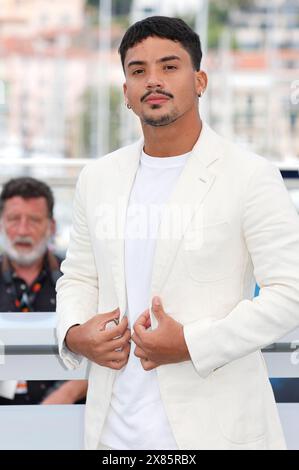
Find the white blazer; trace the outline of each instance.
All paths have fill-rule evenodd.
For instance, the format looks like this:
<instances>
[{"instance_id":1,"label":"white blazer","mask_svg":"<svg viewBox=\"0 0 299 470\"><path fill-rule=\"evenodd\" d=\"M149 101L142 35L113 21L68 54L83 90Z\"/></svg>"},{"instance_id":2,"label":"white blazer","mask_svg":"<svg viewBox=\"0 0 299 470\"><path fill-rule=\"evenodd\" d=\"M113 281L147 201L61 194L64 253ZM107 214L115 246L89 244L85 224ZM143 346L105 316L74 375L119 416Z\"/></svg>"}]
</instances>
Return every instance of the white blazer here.
<instances>
[{"instance_id":1,"label":"white blazer","mask_svg":"<svg viewBox=\"0 0 299 470\"><path fill-rule=\"evenodd\" d=\"M299 325L299 218L286 190L278 169L264 158L244 151L219 136L204 123L200 137L192 152L168 202L168 207L189 207L188 217L183 217L182 234L171 240L161 236L157 243L152 277L151 296L161 295L165 311L184 325L184 333L192 360L158 367L157 371L161 397L179 449L285 449L285 442L265 364L260 350ZM75 194L71 237L66 259L62 264L63 275L57 282L58 337L61 357L68 368L75 368L80 362L80 357L68 351L64 344L65 333L72 325L85 322L97 313L109 312L119 306L122 318L126 310L126 293L124 263L124 235L126 206L137 169L143 145L141 141L118 150L87 165L80 174ZM85 428L86 448L97 449L103 425L109 406L116 371L92 363L90 369ZM160 234L169 232L170 217L162 216ZM255 279L261 288L259 296L253 299ZM152 315L152 328L158 324Z\"/></svg>"}]
</instances>

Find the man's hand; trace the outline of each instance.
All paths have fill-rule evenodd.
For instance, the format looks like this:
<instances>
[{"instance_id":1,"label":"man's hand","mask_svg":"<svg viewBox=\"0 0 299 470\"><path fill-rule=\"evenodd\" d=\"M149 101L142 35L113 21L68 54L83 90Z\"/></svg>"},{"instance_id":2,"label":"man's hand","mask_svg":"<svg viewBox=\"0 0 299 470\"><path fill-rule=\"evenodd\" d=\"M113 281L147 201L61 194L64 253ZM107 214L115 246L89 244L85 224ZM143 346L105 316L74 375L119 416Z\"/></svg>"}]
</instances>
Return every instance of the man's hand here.
<instances>
[{"instance_id":1,"label":"man's hand","mask_svg":"<svg viewBox=\"0 0 299 470\"><path fill-rule=\"evenodd\" d=\"M134 325L134 332L132 339L136 345L134 353L141 361L143 369L147 371L151 370L163 364L177 363L189 360L190 356L185 340L183 332L183 325L176 321L168 315L164 311L160 297L153 297L152 310L158 322L158 327L154 330L149 330L150 324L150 318L149 309L142 313Z\"/></svg>"},{"instance_id":2,"label":"man's hand","mask_svg":"<svg viewBox=\"0 0 299 470\"><path fill-rule=\"evenodd\" d=\"M120 312L117 309L111 312L102 314L97 314L85 323L80 325L76 325L70 328L67 333L65 339L66 345L70 351L80 354L92 361L102 366L108 367L112 369L120 370L127 363L130 351L130 345L131 333L128 327L128 320L125 316L120 323L111 329L105 330L105 326L109 321L118 320Z\"/></svg>"}]
</instances>

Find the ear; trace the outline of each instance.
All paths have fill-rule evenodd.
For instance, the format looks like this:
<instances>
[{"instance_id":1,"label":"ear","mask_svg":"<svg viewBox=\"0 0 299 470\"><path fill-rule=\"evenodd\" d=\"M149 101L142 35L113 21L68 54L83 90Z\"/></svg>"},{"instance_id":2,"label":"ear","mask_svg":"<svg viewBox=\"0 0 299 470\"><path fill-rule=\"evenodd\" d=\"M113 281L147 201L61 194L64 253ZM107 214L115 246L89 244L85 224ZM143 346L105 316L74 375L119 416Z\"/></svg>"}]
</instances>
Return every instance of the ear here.
<instances>
[{"instance_id":1,"label":"ear","mask_svg":"<svg viewBox=\"0 0 299 470\"><path fill-rule=\"evenodd\" d=\"M54 219L50 219L50 230L51 236L54 236L56 232L56 221Z\"/></svg>"},{"instance_id":2,"label":"ear","mask_svg":"<svg viewBox=\"0 0 299 470\"><path fill-rule=\"evenodd\" d=\"M196 89L197 95L199 95L204 92L207 87L208 83L208 79L207 75L204 71L200 70L198 71L196 71L195 76L196 84Z\"/></svg>"},{"instance_id":3,"label":"ear","mask_svg":"<svg viewBox=\"0 0 299 470\"><path fill-rule=\"evenodd\" d=\"M126 81L123 85L123 91L126 103L128 101L127 92L127 86Z\"/></svg>"}]
</instances>

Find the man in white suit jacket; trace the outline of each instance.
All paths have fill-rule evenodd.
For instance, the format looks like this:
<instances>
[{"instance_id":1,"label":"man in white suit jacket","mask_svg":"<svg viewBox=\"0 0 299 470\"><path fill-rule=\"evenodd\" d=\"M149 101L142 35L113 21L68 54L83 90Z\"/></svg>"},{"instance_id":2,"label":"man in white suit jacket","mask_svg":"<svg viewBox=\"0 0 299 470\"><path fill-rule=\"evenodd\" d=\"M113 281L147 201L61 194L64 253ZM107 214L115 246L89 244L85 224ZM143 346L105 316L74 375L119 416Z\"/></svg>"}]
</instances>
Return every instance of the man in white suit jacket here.
<instances>
[{"instance_id":1,"label":"man in white suit jacket","mask_svg":"<svg viewBox=\"0 0 299 470\"><path fill-rule=\"evenodd\" d=\"M118 150L87 165L80 174L75 195L71 238L66 258L62 266L63 275L57 283L58 331L60 354L67 367L76 368L84 355L91 361L87 402L85 435L87 448L216 449L284 449L285 443L261 348L275 341L299 324L299 221L278 170L264 158L242 150L219 136L200 120L197 102L207 85L207 75L200 69L201 50L198 36L181 20L163 17L151 17L135 24L127 32L119 49L126 78L124 88L126 104L140 117L144 137L136 143ZM163 205L153 242L149 237L139 245L128 238L128 208L134 199L147 209L153 199ZM253 298L256 280L260 287L259 297ZM113 319L117 324L113 330L104 328ZM134 305L134 299L143 295L142 303ZM144 280L145 293L141 293L140 280ZM133 305L143 306L140 311L134 311Z\"/></svg>"}]
</instances>

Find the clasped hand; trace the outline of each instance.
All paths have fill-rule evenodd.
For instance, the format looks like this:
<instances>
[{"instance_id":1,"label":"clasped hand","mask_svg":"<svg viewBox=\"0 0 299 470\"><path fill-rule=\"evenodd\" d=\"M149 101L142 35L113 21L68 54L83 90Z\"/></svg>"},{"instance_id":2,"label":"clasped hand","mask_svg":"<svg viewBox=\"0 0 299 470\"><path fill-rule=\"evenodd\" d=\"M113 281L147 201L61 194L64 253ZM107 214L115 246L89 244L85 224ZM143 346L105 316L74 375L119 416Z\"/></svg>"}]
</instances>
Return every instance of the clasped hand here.
<instances>
[{"instance_id":1,"label":"clasped hand","mask_svg":"<svg viewBox=\"0 0 299 470\"><path fill-rule=\"evenodd\" d=\"M177 363L189 360L190 356L185 340L183 330L183 325L176 321L164 311L161 299L158 297L154 297L152 303L152 311L158 323L157 329L150 330L151 323L149 310L147 310L140 315L134 325L134 333L131 338L136 345L134 353L140 360L144 370L149 371L161 365L166 364Z\"/></svg>"},{"instance_id":2,"label":"clasped hand","mask_svg":"<svg viewBox=\"0 0 299 470\"><path fill-rule=\"evenodd\" d=\"M111 312L96 315L85 323L72 326L66 334L65 342L70 351L83 355L93 362L105 367L118 370L122 369L128 362L131 346L131 339L135 344L134 355L140 359L143 370L149 371L161 365L182 362L190 359L189 352L184 338L183 325L176 321L164 311L160 297L153 297L152 311L158 323L157 328L152 331L149 309L140 315L133 326L134 332L132 336L128 324L128 320L125 316L118 324L120 314L119 307ZM112 321L118 323L112 330L106 330L106 324Z\"/></svg>"}]
</instances>

